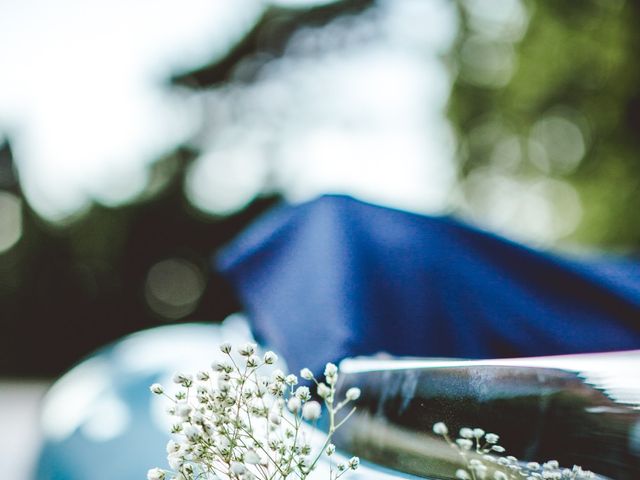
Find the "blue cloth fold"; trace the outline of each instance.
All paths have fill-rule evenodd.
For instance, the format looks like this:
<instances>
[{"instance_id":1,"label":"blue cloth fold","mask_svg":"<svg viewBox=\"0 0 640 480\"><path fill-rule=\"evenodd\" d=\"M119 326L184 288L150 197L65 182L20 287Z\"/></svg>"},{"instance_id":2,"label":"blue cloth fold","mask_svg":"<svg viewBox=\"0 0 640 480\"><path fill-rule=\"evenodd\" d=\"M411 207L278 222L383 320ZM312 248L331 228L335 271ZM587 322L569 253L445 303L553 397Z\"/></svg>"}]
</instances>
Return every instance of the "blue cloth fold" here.
<instances>
[{"instance_id":1,"label":"blue cloth fold","mask_svg":"<svg viewBox=\"0 0 640 480\"><path fill-rule=\"evenodd\" d=\"M325 196L300 206L283 205L260 219L217 256L216 266L234 286L248 314L257 339L281 352L293 371L305 365L319 373L326 361L337 361L343 357L384 352L395 355L479 358L544 355L631 349L640 349L640 260L614 257L573 258L537 251L446 217L429 217L367 204L346 196Z\"/></svg>"}]
</instances>

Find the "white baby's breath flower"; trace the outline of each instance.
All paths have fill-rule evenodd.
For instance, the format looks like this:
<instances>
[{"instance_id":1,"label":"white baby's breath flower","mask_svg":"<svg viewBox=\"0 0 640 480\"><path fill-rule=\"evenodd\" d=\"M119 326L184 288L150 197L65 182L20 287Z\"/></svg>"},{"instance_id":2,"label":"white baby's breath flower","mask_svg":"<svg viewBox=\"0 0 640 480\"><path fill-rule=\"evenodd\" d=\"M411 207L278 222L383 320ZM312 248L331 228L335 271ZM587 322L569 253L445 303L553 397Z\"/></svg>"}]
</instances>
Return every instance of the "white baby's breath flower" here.
<instances>
[{"instance_id":1,"label":"white baby's breath flower","mask_svg":"<svg viewBox=\"0 0 640 480\"><path fill-rule=\"evenodd\" d=\"M328 456L330 456L334 454L336 450L336 449L335 445L330 443L327 447L326 450L327 457Z\"/></svg>"},{"instance_id":2,"label":"white baby's breath flower","mask_svg":"<svg viewBox=\"0 0 640 480\"><path fill-rule=\"evenodd\" d=\"M162 395L164 392L164 390L161 384L157 383L153 383L149 388L151 392L157 395Z\"/></svg>"},{"instance_id":3,"label":"white baby's breath flower","mask_svg":"<svg viewBox=\"0 0 640 480\"><path fill-rule=\"evenodd\" d=\"M433 432L438 435L447 435L448 433L448 429L445 423L441 422L438 422L433 425Z\"/></svg>"},{"instance_id":4,"label":"white baby's breath flower","mask_svg":"<svg viewBox=\"0 0 640 480\"><path fill-rule=\"evenodd\" d=\"M320 383L317 387L317 393L321 398L325 399L331 395L331 389L326 384L322 383Z\"/></svg>"},{"instance_id":5,"label":"white baby's breath flower","mask_svg":"<svg viewBox=\"0 0 640 480\"><path fill-rule=\"evenodd\" d=\"M219 372L223 372L228 371L233 368L231 364L226 360L215 360L211 363L211 367L213 371Z\"/></svg>"},{"instance_id":6,"label":"white baby's breath flower","mask_svg":"<svg viewBox=\"0 0 640 480\"><path fill-rule=\"evenodd\" d=\"M174 454L169 454L167 457L167 461L171 469L175 470L179 470L184 464L184 460L182 456L177 453L172 453Z\"/></svg>"},{"instance_id":7,"label":"white baby's breath flower","mask_svg":"<svg viewBox=\"0 0 640 480\"><path fill-rule=\"evenodd\" d=\"M496 444L499 440L500 437L497 435L493 433L487 433L485 437L486 441L491 444Z\"/></svg>"},{"instance_id":8,"label":"white baby's breath flower","mask_svg":"<svg viewBox=\"0 0 640 480\"><path fill-rule=\"evenodd\" d=\"M287 407L290 411L295 413L295 412L299 411L301 407L301 403L300 399L294 396L291 396L287 402Z\"/></svg>"},{"instance_id":9,"label":"white baby's breath flower","mask_svg":"<svg viewBox=\"0 0 640 480\"><path fill-rule=\"evenodd\" d=\"M173 382L177 384L179 384L185 387L188 387L192 385L193 379L192 375L179 372L178 372L174 374L173 378Z\"/></svg>"},{"instance_id":10,"label":"white baby's breath flower","mask_svg":"<svg viewBox=\"0 0 640 480\"><path fill-rule=\"evenodd\" d=\"M201 430L197 426L189 424L188 424L183 427L183 432L187 439L193 442L199 438L200 438L201 434Z\"/></svg>"},{"instance_id":11,"label":"white baby's breath flower","mask_svg":"<svg viewBox=\"0 0 640 480\"><path fill-rule=\"evenodd\" d=\"M265 364L270 365L274 364L278 359L278 356L272 351L267 351L264 355L263 359Z\"/></svg>"},{"instance_id":12,"label":"white baby's breath flower","mask_svg":"<svg viewBox=\"0 0 640 480\"><path fill-rule=\"evenodd\" d=\"M473 444L471 440L465 438L461 438L456 440L457 445L461 448L465 450L470 450Z\"/></svg>"},{"instance_id":13,"label":"white baby's breath flower","mask_svg":"<svg viewBox=\"0 0 640 480\"><path fill-rule=\"evenodd\" d=\"M186 419L192 411L193 409L189 404L185 403L179 403L175 405L175 415L182 418Z\"/></svg>"},{"instance_id":14,"label":"white baby's breath flower","mask_svg":"<svg viewBox=\"0 0 640 480\"><path fill-rule=\"evenodd\" d=\"M230 382L222 377L219 377L217 383L218 389L222 392L228 392L231 390L232 386L231 382Z\"/></svg>"},{"instance_id":15,"label":"white baby's breath flower","mask_svg":"<svg viewBox=\"0 0 640 480\"><path fill-rule=\"evenodd\" d=\"M302 414L305 419L311 421L316 420L320 417L321 413L321 407L319 403L315 401L310 401L305 403L302 410Z\"/></svg>"},{"instance_id":16,"label":"white baby's breath flower","mask_svg":"<svg viewBox=\"0 0 640 480\"><path fill-rule=\"evenodd\" d=\"M201 425L205 423L205 417L202 412L198 411L196 411L191 415L191 419L192 423Z\"/></svg>"},{"instance_id":17,"label":"white baby's breath flower","mask_svg":"<svg viewBox=\"0 0 640 480\"><path fill-rule=\"evenodd\" d=\"M216 446L220 449L224 449L229 448L230 444L230 442L228 438L224 436L220 436L216 438L215 442Z\"/></svg>"},{"instance_id":18,"label":"white baby's breath flower","mask_svg":"<svg viewBox=\"0 0 640 480\"><path fill-rule=\"evenodd\" d=\"M258 357L255 355L251 355L247 357L246 363L247 367L252 368L254 368L258 366L260 361Z\"/></svg>"},{"instance_id":19,"label":"white baby's breath flower","mask_svg":"<svg viewBox=\"0 0 640 480\"><path fill-rule=\"evenodd\" d=\"M479 428L462 428L459 433L460 437L454 443L448 438L446 425L440 421L433 425L433 432L444 437L444 439L451 447L456 448L466 464L465 468L457 469L455 477L460 480L488 480L490 475L491 480L508 480L518 478L550 480L578 480L586 478L593 479L597 477L591 472L583 471L581 467L574 466L573 470L565 469L560 469L559 462L555 460L550 460L541 465L536 462L522 463L515 457L511 455L498 457L488 454L492 451L504 454L505 448L497 444L499 436L492 433L487 433ZM481 454L481 459L476 457L470 458L466 451L473 449L474 441L477 453ZM487 443L483 446L481 440L483 436Z\"/></svg>"},{"instance_id":20,"label":"white baby's breath flower","mask_svg":"<svg viewBox=\"0 0 640 480\"><path fill-rule=\"evenodd\" d=\"M246 343L237 350L240 355L248 357L256 353L257 345L254 343Z\"/></svg>"},{"instance_id":21,"label":"white baby's breath flower","mask_svg":"<svg viewBox=\"0 0 640 480\"><path fill-rule=\"evenodd\" d=\"M360 397L361 393L360 389L356 387L353 387L348 389L345 396L347 400L351 401L355 401L356 400Z\"/></svg>"},{"instance_id":22,"label":"white baby's breath flower","mask_svg":"<svg viewBox=\"0 0 640 480\"><path fill-rule=\"evenodd\" d=\"M460 437L466 439L470 439L474 437L473 429L466 427L464 427L460 429L459 434Z\"/></svg>"},{"instance_id":23,"label":"white baby's breath flower","mask_svg":"<svg viewBox=\"0 0 640 480\"><path fill-rule=\"evenodd\" d=\"M338 369L336 365L332 363L327 363L325 367L324 374L324 375L328 377L330 376L334 376L338 373Z\"/></svg>"},{"instance_id":24,"label":"white baby's breath flower","mask_svg":"<svg viewBox=\"0 0 640 480\"><path fill-rule=\"evenodd\" d=\"M457 469L455 475L456 479L461 480L471 480L471 477L468 472L462 469Z\"/></svg>"},{"instance_id":25,"label":"white baby's breath flower","mask_svg":"<svg viewBox=\"0 0 640 480\"><path fill-rule=\"evenodd\" d=\"M255 465L260 463L261 459L258 453L253 450L249 450L245 453L244 458L244 462L251 465Z\"/></svg>"},{"instance_id":26,"label":"white baby's breath flower","mask_svg":"<svg viewBox=\"0 0 640 480\"><path fill-rule=\"evenodd\" d=\"M169 454L177 452L180 450L180 444L176 442L173 440L169 440L166 446L166 450L167 454Z\"/></svg>"},{"instance_id":27,"label":"white baby's breath flower","mask_svg":"<svg viewBox=\"0 0 640 480\"><path fill-rule=\"evenodd\" d=\"M334 400L338 371L336 365L328 364L326 370L326 382L318 385L317 390L330 412L328 446L323 450L315 451L305 437L300 420L315 421L321 416L322 408L319 402L313 400L308 386L295 387L298 383L298 377L276 370L271 377L262 375L260 368L277 362L277 354L268 351L260 358L256 357L257 345L248 343L237 350L244 358L243 362L231 358L233 347L229 344L220 345L220 351L230 356L224 360L213 362L212 368L216 374L206 371L197 372L195 385L192 375L180 372L174 375L173 381L182 387L175 394L168 412L176 417L170 432L176 436L166 444L167 461L172 470L151 469L147 477L153 480L192 480L200 472L209 472L208 478L212 480L229 479L256 480L260 472L276 472L279 480L294 478L307 480L321 454L332 455L336 447L329 443L334 430L342 424L334 424L334 416L347 402L356 400L361 392L354 388L349 389L341 401ZM360 459L354 457L338 466L339 472L357 468ZM301 369L300 376L306 380L315 380L310 369ZM149 388L155 394L161 394L165 391L158 383ZM288 420L287 410L293 412L295 421ZM333 480L338 474L334 471Z\"/></svg>"},{"instance_id":28,"label":"white baby's breath flower","mask_svg":"<svg viewBox=\"0 0 640 480\"><path fill-rule=\"evenodd\" d=\"M147 479L150 480L164 480L165 478L165 472L162 470L158 468L154 468L147 471Z\"/></svg>"},{"instance_id":29,"label":"white baby's breath flower","mask_svg":"<svg viewBox=\"0 0 640 480\"><path fill-rule=\"evenodd\" d=\"M295 396L298 397L301 401L305 401L310 400L311 396L309 388L305 386L302 386L297 388L295 392Z\"/></svg>"},{"instance_id":30,"label":"white baby's breath flower","mask_svg":"<svg viewBox=\"0 0 640 480\"><path fill-rule=\"evenodd\" d=\"M269 415L269 421L275 425L280 425L281 423L281 416L274 412L271 412Z\"/></svg>"}]
</instances>

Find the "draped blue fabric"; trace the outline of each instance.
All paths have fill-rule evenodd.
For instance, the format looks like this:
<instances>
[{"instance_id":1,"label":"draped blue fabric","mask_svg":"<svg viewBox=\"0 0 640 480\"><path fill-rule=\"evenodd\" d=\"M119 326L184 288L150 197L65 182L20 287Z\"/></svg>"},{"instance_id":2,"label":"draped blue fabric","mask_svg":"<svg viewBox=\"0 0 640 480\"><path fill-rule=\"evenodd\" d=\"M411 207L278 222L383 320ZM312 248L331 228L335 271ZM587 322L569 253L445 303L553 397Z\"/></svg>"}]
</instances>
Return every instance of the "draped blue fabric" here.
<instances>
[{"instance_id":1,"label":"draped blue fabric","mask_svg":"<svg viewBox=\"0 0 640 480\"><path fill-rule=\"evenodd\" d=\"M528 248L447 217L429 217L367 204L345 196L325 196L304 205L279 207L256 222L218 256L217 267L234 286L250 318L257 339L282 353L293 371L305 365L319 372L326 361L336 361L344 357L385 352L394 355L478 358L543 355L633 349L640 349L640 260L614 257L570 258Z\"/></svg>"}]
</instances>

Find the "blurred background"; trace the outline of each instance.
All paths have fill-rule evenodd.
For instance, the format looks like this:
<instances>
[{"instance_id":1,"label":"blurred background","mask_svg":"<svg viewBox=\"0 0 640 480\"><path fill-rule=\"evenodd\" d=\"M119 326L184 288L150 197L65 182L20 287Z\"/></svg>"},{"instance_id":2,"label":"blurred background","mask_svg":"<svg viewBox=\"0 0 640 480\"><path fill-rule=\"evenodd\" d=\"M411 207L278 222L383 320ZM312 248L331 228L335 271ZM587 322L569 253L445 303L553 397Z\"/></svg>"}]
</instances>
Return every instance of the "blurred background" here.
<instances>
[{"instance_id":1,"label":"blurred background","mask_svg":"<svg viewBox=\"0 0 640 480\"><path fill-rule=\"evenodd\" d=\"M18 480L37 441L36 416L38 400L51 381L96 348L139 329L179 322L218 322L240 308L228 286L211 269L211 256L257 216L281 200L301 202L323 193L346 193L370 202L426 214L450 214L534 247L574 251L603 250L627 253L638 251L640 224L634 220L640 201L640 62L640 4L629 0L276 0L162 0L20 1L0 0L0 411L0 424L16 434L0 440L0 455L11 458Z\"/></svg>"}]
</instances>

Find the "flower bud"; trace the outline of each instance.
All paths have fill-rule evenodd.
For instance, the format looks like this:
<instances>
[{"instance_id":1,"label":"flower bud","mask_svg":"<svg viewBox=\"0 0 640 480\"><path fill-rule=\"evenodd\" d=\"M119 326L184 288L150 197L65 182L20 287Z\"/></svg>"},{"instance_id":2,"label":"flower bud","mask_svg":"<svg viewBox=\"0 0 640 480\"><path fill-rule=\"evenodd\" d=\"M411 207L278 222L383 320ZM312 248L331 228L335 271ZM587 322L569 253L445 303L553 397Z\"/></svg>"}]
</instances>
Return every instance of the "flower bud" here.
<instances>
[{"instance_id":1,"label":"flower bud","mask_svg":"<svg viewBox=\"0 0 640 480\"><path fill-rule=\"evenodd\" d=\"M320 383L317 387L317 392L318 396L324 399L329 397L331 394L331 389L326 384L322 383Z\"/></svg>"},{"instance_id":2,"label":"flower bud","mask_svg":"<svg viewBox=\"0 0 640 480\"><path fill-rule=\"evenodd\" d=\"M473 444L471 440L464 438L460 438L462 439L457 439L456 442L459 447L464 450L470 450Z\"/></svg>"},{"instance_id":3,"label":"flower bud","mask_svg":"<svg viewBox=\"0 0 640 480\"><path fill-rule=\"evenodd\" d=\"M441 422L438 422L433 425L433 432L438 435L447 435L448 433L448 429L445 423Z\"/></svg>"},{"instance_id":4,"label":"flower bud","mask_svg":"<svg viewBox=\"0 0 640 480\"><path fill-rule=\"evenodd\" d=\"M470 439L474 436L473 430L472 429L467 427L460 428L459 435L461 438Z\"/></svg>"},{"instance_id":5,"label":"flower bud","mask_svg":"<svg viewBox=\"0 0 640 480\"><path fill-rule=\"evenodd\" d=\"M253 465L259 464L261 460L259 455L253 450L249 450L245 453L244 457L244 461L248 464Z\"/></svg>"},{"instance_id":6,"label":"flower bud","mask_svg":"<svg viewBox=\"0 0 640 480\"><path fill-rule=\"evenodd\" d=\"M471 478L467 471L466 471L462 469L458 469L455 474L455 478L459 480L471 480Z\"/></svg>"},{"instance_id":7,"label":"flower bud","mask_svg":"<svg viewBox=\"0 0 640 480\"><path fill-rule=\"evenodd\" d=\"M336 365L332 363L327 363L325 368L324 375L328 377L336 375L338 371L338 369Z\"/></svg>"},{"instance_id":8,"label":"flower bud","mask_svg":"<svg viewBox=\"0 0 640 480\"><path fill-rule=\"evenodd\" d=\"M348 389L345 396L346 396L347 400L351 401L355 401L356 400L360 397L361 393L360 389L355 387L353 387Z\"/></svg>"},{"instance_id":9,"label":"flower bud","mask_svg":"<svg viewBox=\"0 0 640 480\"><path fill-rule=\"evenodd\" d=\"M303 368L300 372L301 379L302 378L306 380L311 380L314 378L311 370L307 368Z\"/></svg>"},{"instance_id":10,"label":"flower bud","mask_svg":"<svg viewBox=\"0 0 640 480\"><path fill-rule=\"evenodd\" d=\"M281 421L281 417L276 412L272 412L269 416L269 420L272 424L276 425L280 425Z\"/></svg>"},{"instance_id":11,"label":"flower bud","mask_svg":"<svg viewBox=\"0 0 640 480\"><path fill-rule=\"evenodd\" d=\"M154 383L149 387L151 392L157 395L160 395L164 393L164 390L161 384L157 383Z\"/></svg>"},{"instance_id":12,"label":"flower bud","mask_svg":"<svg viewBox=\"0 0 640 480\"><path fill-rule=\"evenodd\" d=\"M310 401L303 405L302 412L303 417L307 420L312 421L316 420L320 417L321 413L321 407L319 403L315 401Z\"/></svg>"},{"instance_id":13,"label":"flower bud","mask_svg":"<svg viewBox=\"0 0 640 480\"><path fill-rule=\"evenodd\" d=\"M299 411L299 410L301 406L301 402L297 397L293 396L291 397L290 397L287 403L287 406L290 411L295 413L295 412Z\"/></svg>"}]
</instances>

